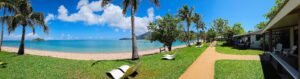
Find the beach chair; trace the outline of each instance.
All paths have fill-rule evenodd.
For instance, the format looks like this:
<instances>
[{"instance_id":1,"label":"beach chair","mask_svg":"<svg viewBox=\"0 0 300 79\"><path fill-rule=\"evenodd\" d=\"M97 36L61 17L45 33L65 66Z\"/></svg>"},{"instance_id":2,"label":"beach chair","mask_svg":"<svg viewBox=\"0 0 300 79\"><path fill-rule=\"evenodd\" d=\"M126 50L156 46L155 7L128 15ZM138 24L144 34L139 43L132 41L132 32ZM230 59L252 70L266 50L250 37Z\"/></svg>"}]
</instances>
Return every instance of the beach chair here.
<instances>
[{"instance_id":1,"label":"beach chair","mask_svg":"<svg viewBox=\"0 0 300 79\"><path fill-rule=\"evenodd\" d=\"M109 77L113 79L126 79L130 76L135 76L137 73L138 68L140 67L141 63L137 63L137 64L130 67L129 65L123 65L121 66L117 69L113 69L113 70L106 73L108 76Z\"/></svg>"},{"instance_id":2,"label":"beach chair","mask_svg":"<svg viewBox=\"0 0 300 79\"><path fill-rule=\"evenodd\" d=\"M165 47L161 47L160 49L159 47L160 53L162 52L166 52L166 48Z\"/></svg>"},{"instance_id":3,"label":"beach chair","mask_svg":"<svg viewBox=\"0 0 300 79\"><path fill-rule=\"evenodd\" d=\"M276 53L277 52L281 53L283 49L281 48L283 47L281 43L279 43L275 46L277 47L272 50Z\"/></svg>"},{"instance_id":4,"label":"beach chair","mask_svg":"<svg viewBox=\"0 0 300 79\"><path fill-rule=\"evenodd\" d=\"M163 55L162 59L165 60L175 60L176 54L176 52L172 53Z\"/></svg>"},{"instance_id":5,"label":"beach chair","mask_svg":"<svg viewBox=\"0 0 300 79\"><path fill-rule=\"evenodd\" d=\"M294 45L291 49L284 49L283 52L284 57L285 56L289 56L289 55L293 56L297 56L298 55L294 54L295 50L296 52L297 46Z\"/></svg>"},{"instance_id":6,"label":"beach chair","mask_svg":"<svg viewBox=\"0 0 300 79\"><path fill-rule=\"evenodd\" d=\"M169 55L171 54L167 54L162 57L163 60L175 60L176 54L173 54Z\"/></svg>"}]
</instances>

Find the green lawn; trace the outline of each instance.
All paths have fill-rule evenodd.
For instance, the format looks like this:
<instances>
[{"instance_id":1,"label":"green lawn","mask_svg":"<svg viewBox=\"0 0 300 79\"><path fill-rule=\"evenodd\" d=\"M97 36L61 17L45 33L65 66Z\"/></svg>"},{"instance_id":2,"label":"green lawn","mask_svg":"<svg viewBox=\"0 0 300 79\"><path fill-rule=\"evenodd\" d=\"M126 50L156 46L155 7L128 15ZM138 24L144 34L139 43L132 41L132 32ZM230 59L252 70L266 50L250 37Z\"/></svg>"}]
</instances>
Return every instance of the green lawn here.
<instances>
[{"instance_id":1,"label":"green lawn","mask_svg":"<svg viewBox=\"0 0 300 79\"><path fill-rule=\"evenodd\" d=\"M263 79L264 77L262 67L260 61L258 61L252 60L254 61L248 60L218 60L215 65L215 79Z\"/></svg>"},{"instance_id":2,"label":"green lawn","mask_svg":"<svg viewBox=\"0 0 300 79\"><path fill-rule=\"evenodd\" d=\"M260 50L250 49L237 49L233 47L229 46L223 46L221 45L225 42L222 42L218 41L217 43L216 50L217 52L226 54L230 54L245 55L258 55L263 53L264 52Z\"/></svg>"},{"instance_id":3,"label":"green lawn","mask_svg":"<svg viewBox=\"0 0 300 79\"><path fill-rule=\"evenodd\" d=\"M128 64L132 65L136 62L132 62L131 60L98 61L72 60L56 58L30 55L19 56L15 54L11 53L4 52L0 52L0 60L4 61L4 62L8 63L6 68L0 68L0 79L58 79L88 79L106 79L108 78L105 73L106 72L118 67L124 64ZM189 47L177 49L176 60L172 60L168 61L160 59L163 54L158 54L141 57L139 61L143 63L138 72L140 73L134 78L139 79L175 79L179 77L192 63L207 47L207 45L201 48Z\"/></svg>"}]
</instances>

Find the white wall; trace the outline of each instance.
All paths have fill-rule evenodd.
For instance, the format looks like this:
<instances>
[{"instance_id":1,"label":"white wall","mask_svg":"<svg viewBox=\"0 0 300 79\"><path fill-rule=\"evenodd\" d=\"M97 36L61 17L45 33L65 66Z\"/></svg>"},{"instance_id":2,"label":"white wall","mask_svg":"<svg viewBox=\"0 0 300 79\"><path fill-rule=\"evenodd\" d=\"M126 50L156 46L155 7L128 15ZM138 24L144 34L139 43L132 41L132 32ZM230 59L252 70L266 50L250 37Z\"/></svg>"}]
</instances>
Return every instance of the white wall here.
<instances>
[{"instance_id":1,"label":"white wall","mask_svg":"<svg viewBox=\"0 0 300 79\"><path fill-rule=\"evenodd\" d=\"M261 42L260 40L263 38L261 38L258 40L256 40L256 35L251 35L250 38L250 48L261 48L260 44L261 45L260 41Z\"/></svg>"}]
</instances>

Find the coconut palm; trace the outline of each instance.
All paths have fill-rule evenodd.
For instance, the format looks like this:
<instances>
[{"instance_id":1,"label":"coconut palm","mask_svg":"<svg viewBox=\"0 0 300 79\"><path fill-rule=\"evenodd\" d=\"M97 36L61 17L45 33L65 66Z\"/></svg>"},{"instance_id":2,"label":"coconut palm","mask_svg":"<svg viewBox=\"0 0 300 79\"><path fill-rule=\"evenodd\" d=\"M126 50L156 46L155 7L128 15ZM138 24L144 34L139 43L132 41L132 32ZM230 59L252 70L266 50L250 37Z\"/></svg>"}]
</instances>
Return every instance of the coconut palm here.
<instances>
[{"instance_id":1,"label":"coconut palm","mask_svg":"<svg viewBox=\"0 0 300 79\"><path fill-rule=\"evenodd\" d=\"M183 8L179 9L179 14L178 12L179 19L180 17L182 21L186 21L187 26L186 27L186 31L184 31L185 33L185 35L188 40L186 41L188 46L190 47L191 46L190 43L190 34L189 36L190 28L191 23L192 25L193 19L193 12L194 8L192 7L190 8L186 5L184 5Z\"/></svg>"},{"instance_id":2,"label":"coconut palm","mask_svg":"<svg viewBox=\"0 0 300 79\"><path fill-rule=\"evenodd\" d=\"M135 28L134 30L135 26L134 18L135 12L136 12L138 8L139 0L123 0L122 4L123 6L123 12L122 10L123 15L125 15L127 11L127 10L130 6L131 12L131 28L132 32L131 30L132 34L132 60L136 60L139 59L137 48L136 43L136 39ZM111 0L103 0L102 3L102 7L103 7L109 4L110 1L111 3ZM155 4L155 6L159 6L159 0L149 0Z\"/></svg>"},{"instance_id":3,"label":"coconut palm","mask_svg":"<svg viewBox=\"0 0 300 79\"><path fill-rule=\"evenodd\" d=\"M205 28L205 26L204 22L201 21L202 18L201 17L198 13L195 13L193 19L194 22L196 26L196 28L199 34L200 34L199 28L201 31L202 34ZM199 43L199 35L197 35L197 40ZM203 37L202 39L204 39ZM201 36L202 36L202 35L201 34Z\"/></svg>"},{"instance_id":4,"label":"coconut palm","mask_svg":"<svg viewBox=\"0 0 300 79\"><path fill-rule=\"evenodd\" d=\"M0 0L0 8L3 9L3 16L2 17L6 17L7 10L8 11L12 13L16 12L15 11L13 4L13 1L11 0ZM0 52L2 49L3 40L4 30L4 26L6 19L2 18L1 17L1 21L0 21L2 24L1 30L0 43Z\"/></svg>"},{"instance_id":5,"label":"coconut palm","mask_svg":"<svg viewBox=\"0 0 300 79\"><path fill-rule=\"evenodd\" d=\"M28 27L32 29L33 34L35 34L35 26L39 26L44 29L42 30L46 33L48 33L48 27L45 23L44 18L44 14L39 12L34 12L32 9L32 7L28 0L13 0L16 2L14 2L15 4L14 5L17 12L16 13L14 16L8 16L6 17L7 21L8 29L9 34L14 31L17 27L22 27L22 33L20 46L18 52L19 55L23 55L24 53L24 44L26 29L26 27Z\"/></svg>"}]
</instances>

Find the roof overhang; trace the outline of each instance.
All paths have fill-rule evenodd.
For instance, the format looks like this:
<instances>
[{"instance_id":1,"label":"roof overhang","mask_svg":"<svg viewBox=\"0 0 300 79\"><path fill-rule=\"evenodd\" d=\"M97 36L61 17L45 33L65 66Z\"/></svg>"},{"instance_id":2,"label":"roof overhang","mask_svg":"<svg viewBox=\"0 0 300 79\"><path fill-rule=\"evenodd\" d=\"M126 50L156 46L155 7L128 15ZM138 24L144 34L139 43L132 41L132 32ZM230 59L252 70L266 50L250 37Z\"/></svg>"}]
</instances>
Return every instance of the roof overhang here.
<instances>
[{"instance_id":1,"label":"roof overhang","mask_svg":"<svg viewBox=\"0 0 300 79\"><path fill-rule=\"evenodd\" d=\"M269 30L272 29L286 27L297 25L297 22L300 18L300 0L289 0L281 9L276 15L273 19L271 19L269 23L268 23L266 28L261 32L264 33Z\"/></svg>"}]
</instances>

